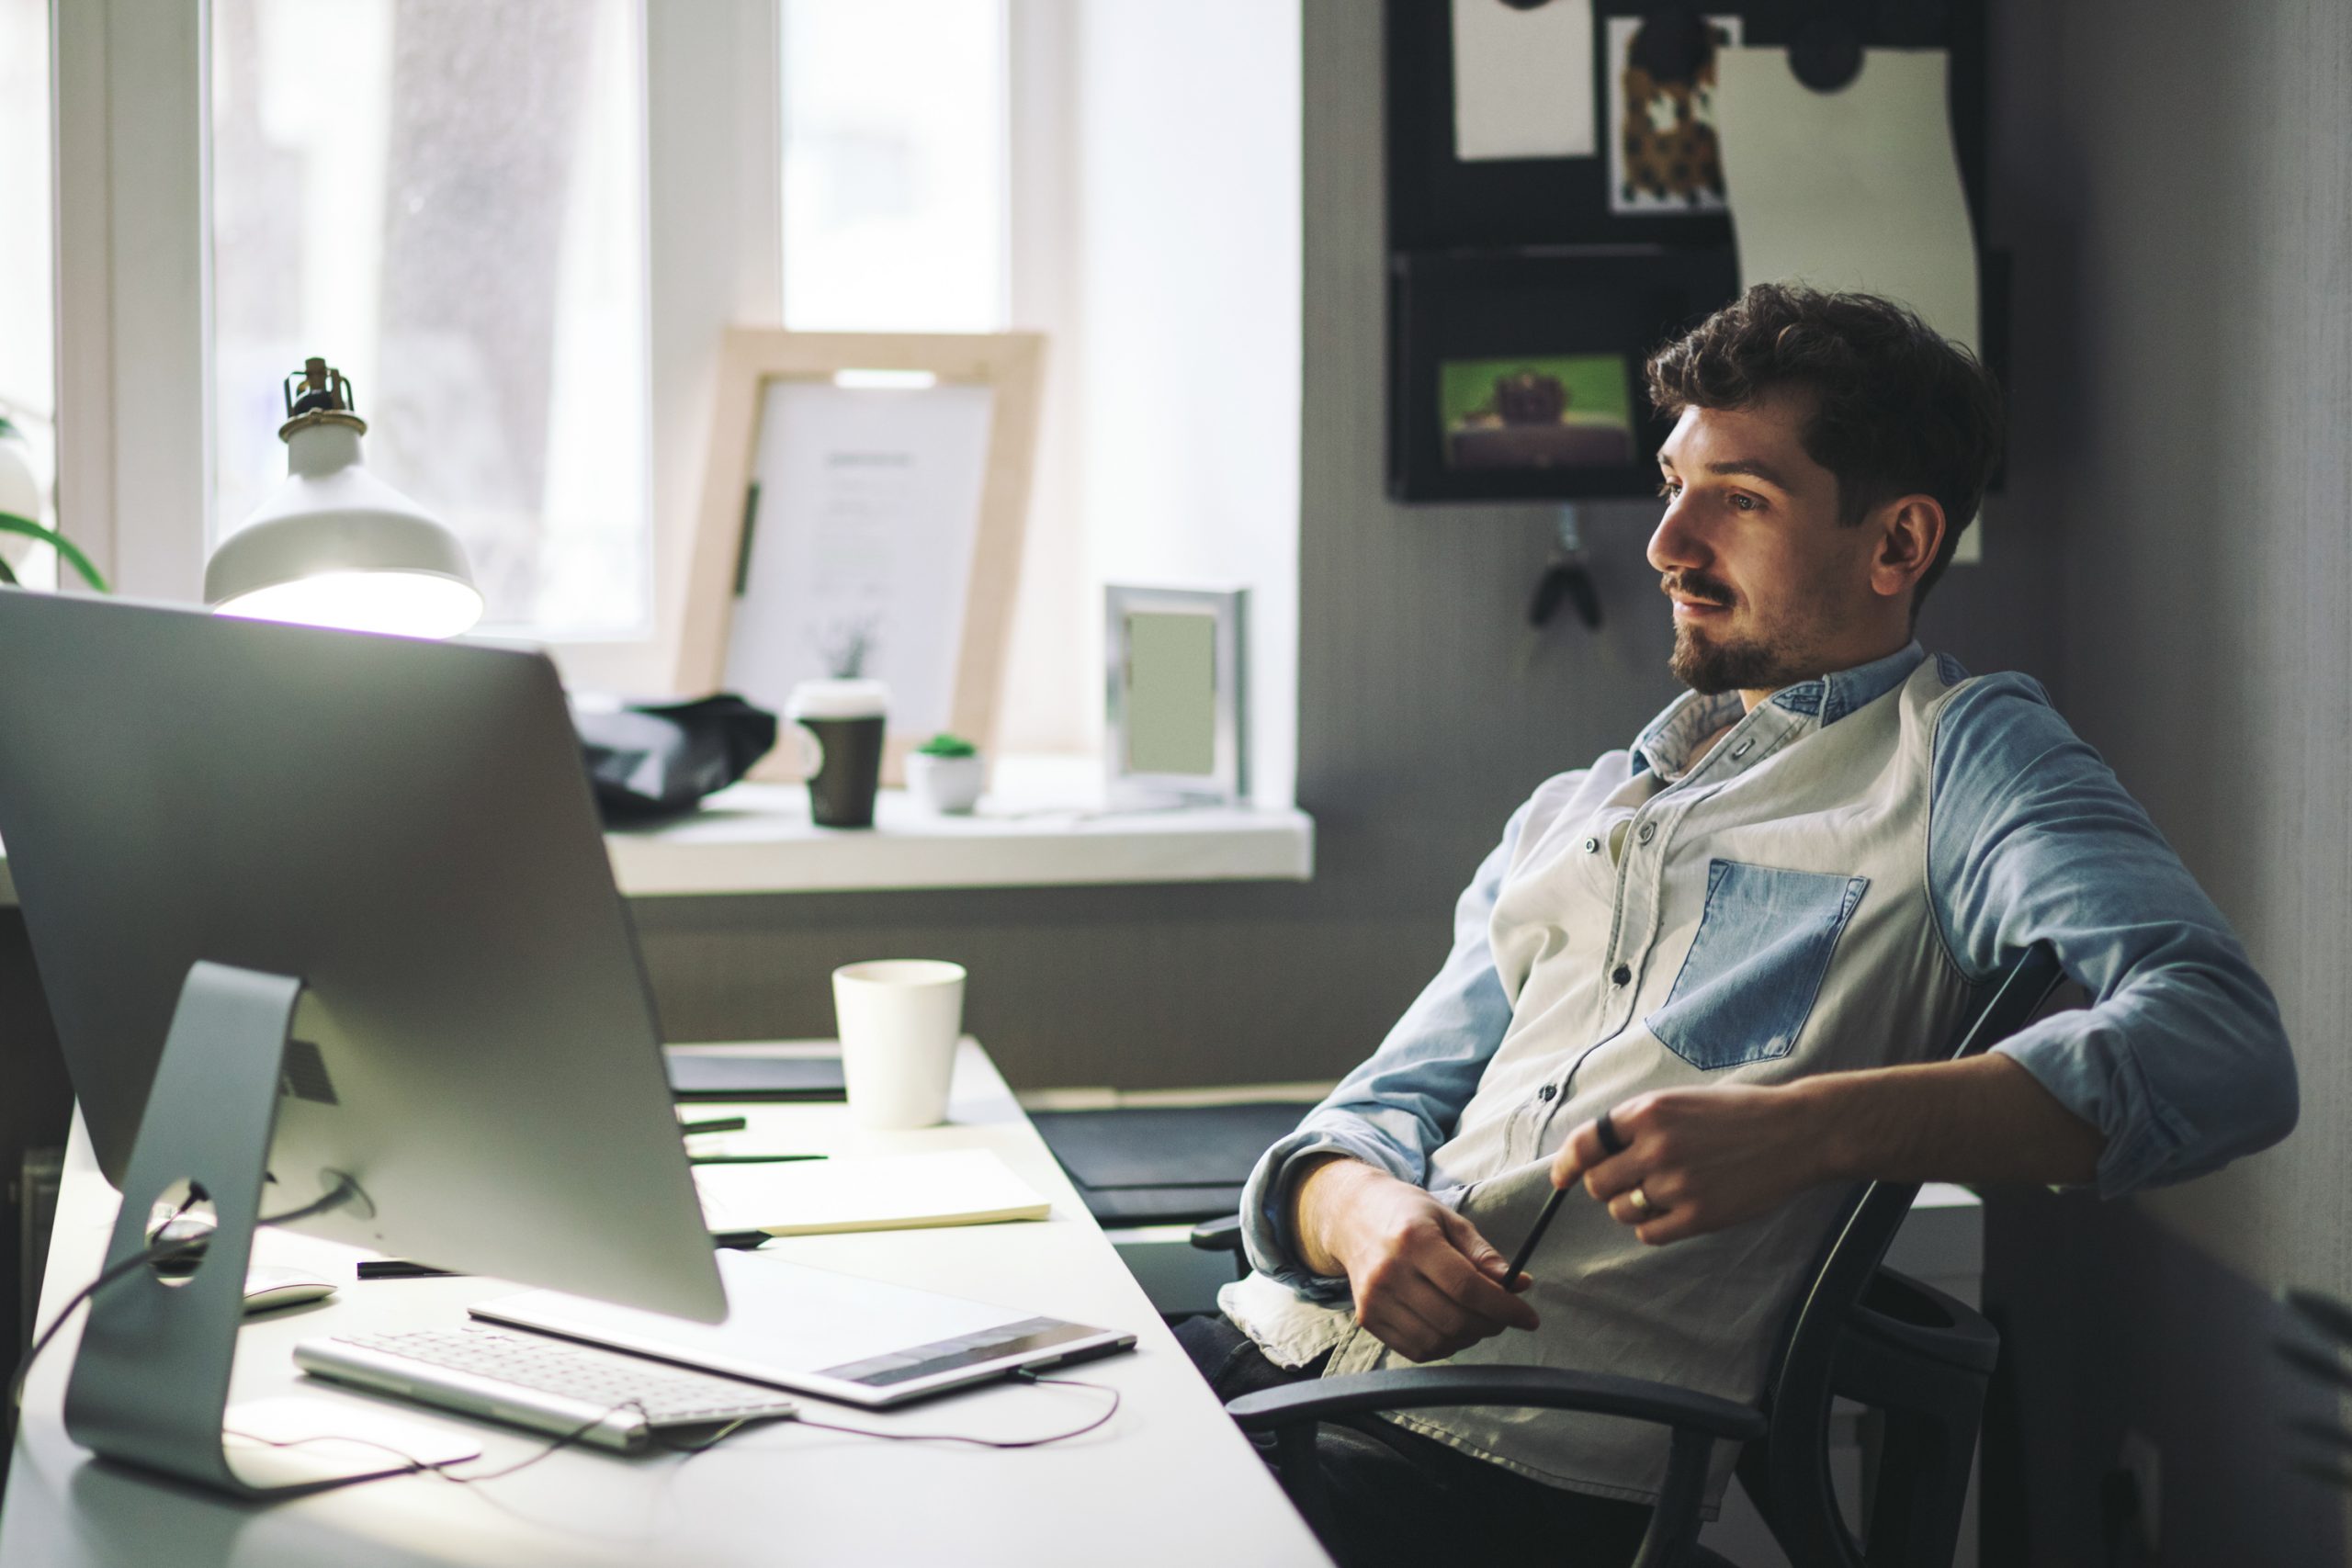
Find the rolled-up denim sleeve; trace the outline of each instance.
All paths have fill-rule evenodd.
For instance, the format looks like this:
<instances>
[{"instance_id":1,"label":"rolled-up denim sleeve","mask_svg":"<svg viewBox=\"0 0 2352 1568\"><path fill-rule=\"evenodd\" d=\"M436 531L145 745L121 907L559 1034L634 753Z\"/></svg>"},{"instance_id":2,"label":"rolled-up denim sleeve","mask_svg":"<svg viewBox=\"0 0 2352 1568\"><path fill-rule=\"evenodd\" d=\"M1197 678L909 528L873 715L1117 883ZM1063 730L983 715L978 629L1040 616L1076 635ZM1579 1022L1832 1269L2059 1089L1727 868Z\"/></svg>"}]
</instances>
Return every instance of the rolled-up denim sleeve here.
<instances>
[{"instance_id":1,"label":"rolled-up denim sleeve","mask_svg":"<svg viewBox=\"0 0 2352 1568\"><path fill-rule=\"evenodd\" d=\"M1291 1186L1300 1161L1322 1154L1348 1155L1416 1185L1425 1180L1429 1156L1450 1134L1510 1021L1511 1008L1495 967L1488 940L1489 918L1530 807L1524 805L1509 819L1500 842L1486 858L1455 905L1453 945L1443 966L1396 1023L1377 1050L1305 1117L1299 1128L1261 1156L1244 1190L1241 1211L1245 1247L1253 1267L1313 1300L1331 1301L1347 1295L1345 1280L1314 1275L1302 1266L1289 1223Z\"/></svg>"},{"instance_id":2,"label":"rolled-up denim sleeve","mask_svg":"<svg viewBox=\"0 0 2352 1568\"><path fill-rule=\"evenodd\" d=\"M2096 751L2074 734L2030 678L2005 674L1974 682L1947 702L1935 731L1928 852L1930 896L1951 955L1972 984L1988 983L2036 941L2050 942L2066 975L2092 997L2087 1009L2053 1014L1993 1048L2017 1061L2066 1108L2106 1137L2094 1184L2102 1197L2190 1179L2279 1141L2295 1126L2299 1104L2297 1072L2276 1001L2222 916Z\"/></svg>"}]
</instances>

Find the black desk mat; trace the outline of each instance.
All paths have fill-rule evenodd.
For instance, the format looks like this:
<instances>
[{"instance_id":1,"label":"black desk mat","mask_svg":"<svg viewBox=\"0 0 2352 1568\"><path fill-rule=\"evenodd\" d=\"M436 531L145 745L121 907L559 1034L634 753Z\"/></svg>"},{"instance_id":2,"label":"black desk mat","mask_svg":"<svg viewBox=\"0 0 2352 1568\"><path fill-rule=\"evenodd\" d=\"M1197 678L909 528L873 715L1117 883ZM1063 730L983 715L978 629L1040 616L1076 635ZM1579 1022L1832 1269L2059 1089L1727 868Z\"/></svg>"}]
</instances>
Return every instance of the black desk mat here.
<instances>
[{"instance_id":1,"label":"black desk mat","mask_svg":"<svg viewBox=\"0 0 2352 1568\"><path fill-rule=\"evenodd\" d=\"M1127 1224L1195 1222L1235 1213L1250 1171L1264 1150L1295 1129L1310 1106L1293 1101L1191 1107L1132 1107L1100 1110L1032 1112L1031 1120L1100 1223Z\"/></svg>"},{"instance_id":2,"label":"black desk mat","mask_svg":"<svg viewBox=\"0 0 2352 1568\"><path fill-rule=\"evenodd\" d=\"M681 1100L748 1101L842 1101L845 1097L842 1066L838 1054L820 1056L733 1053L722 1055L664 1051L673 1098Z\"/></svg>"}]
</instances>

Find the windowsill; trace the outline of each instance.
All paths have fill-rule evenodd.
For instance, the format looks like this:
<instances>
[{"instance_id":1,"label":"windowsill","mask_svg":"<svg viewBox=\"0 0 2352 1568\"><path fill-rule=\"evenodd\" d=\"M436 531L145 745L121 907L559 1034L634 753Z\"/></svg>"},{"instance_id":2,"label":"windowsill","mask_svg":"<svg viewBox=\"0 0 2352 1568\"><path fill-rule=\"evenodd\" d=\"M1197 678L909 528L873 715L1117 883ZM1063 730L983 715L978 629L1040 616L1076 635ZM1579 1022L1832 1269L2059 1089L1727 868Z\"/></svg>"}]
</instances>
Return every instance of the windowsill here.
<instances>
[{"instance_id":1,"label":"windowsill","mask_svg":"<svg viewBox=\"0 0 2352 1568\"><path fill-rule=\"evenodd\" d=\"M700 812L657 826L606 834L616 879L624 894L636 897L727 894L1309 879L1312 874L1313 820L1296 808L1207 807L1113 813L1102 810L1099 764L1091 759L1015 758L1000 762L994 789L972 816L937 816L898 789L882 791L873 829L820 829L810 821L806 787L797 784L742 784L710 796Z\"/></svg>"},{"instance_id":2,"label":"windowsill","mask_svg":"<svg viewBox=\"0 0 2352 1568\"><path fill-rule=\"evenodd\" d=\"M616 884L630 897L861 890L1305 880L1313 874L1313 821L1298 808L1208 807L1105 813L1091 760L1008 759L1000 764L997 788L970 817L939 817L898 790L882 791L873 829L835 829L811 824L804 785L742 784L710 796L700 811L651 827L607 831L605 838ZM0 850L0 908L18 901L4 850Z\"/></svg>"}]
</instances>

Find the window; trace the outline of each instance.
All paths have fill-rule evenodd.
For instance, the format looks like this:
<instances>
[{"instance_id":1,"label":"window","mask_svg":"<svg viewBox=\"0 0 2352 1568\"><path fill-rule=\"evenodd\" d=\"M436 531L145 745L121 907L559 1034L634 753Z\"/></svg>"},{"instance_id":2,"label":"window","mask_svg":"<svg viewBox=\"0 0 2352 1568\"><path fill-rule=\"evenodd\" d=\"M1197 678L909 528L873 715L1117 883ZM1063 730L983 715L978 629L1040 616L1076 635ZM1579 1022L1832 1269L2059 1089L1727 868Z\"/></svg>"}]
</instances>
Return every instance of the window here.
<instances>
[{"instance_id":1,"label":"window","mask_svg":"<svg viewBox=\"0 0 2352 1568\"><path fill-rule=\"evenodd\" d=\"M0 246L0 416L16 428L40 498L32 521L53 525L54 481L50 122L47 0L0 0L0 213L7 216L8 243ZM0 541L0 551L23 581L39 586L54 585L56 561L48 547L19 537Z\"/></svg>"},{"instance_id":2,"label":"window","mask_svg":"<svg viewBox=\"0 0 2352 1568\"><path fill-rule=\"evenodd\" d=\"M454 525L472 551L496 630L547 639L572 684L652 694L672 679L722 329L778 320L801 330L1044 331L1052 348L1000 743L1004 750L1084 752L1100 738L1102 582L1251 586L1253 775L1261 799L1288 801L1295 716L1299 338L1299 22L1296 0L81 0L56 9L61 234L77 264L56 278L64 525L132 593L194 600L209 543L238 525L283 472L281 378L315 353L354 378L373 468ZM42 0L0 0L0 28L37 28ZM16 373L14 329L0 336L0 399ZM40 56L5 34L0 73ZM0 269L47 254L28 245L0 256Z\"/></svg>"},{"instance_id":3,"label":"window","mask_svg":"<svg viewBox=\"0 0 2352 1568\"><path fill-rule=\"evenodd\" d=\"M796 330L990 332L1006 324L1006 35L1003 6L984 0L785 0L782 39L784 323Z\"/></svg>"},{"instance_id":4,"label":"window","mask_svg":"<svg viewBox=\"0 0 2352 1568\"><path fill-rule=\"evenodd\" d=\"M629 0L523 0L489 6L448 0L213 0L211 39L214 488L211 539L231 533L284 476L282 378L316 353L354 381L372 470L449 523L464 541L487 604L486 626L559 638L642 636L650 623L641 24Z\"/></svg>"}]
</instances>

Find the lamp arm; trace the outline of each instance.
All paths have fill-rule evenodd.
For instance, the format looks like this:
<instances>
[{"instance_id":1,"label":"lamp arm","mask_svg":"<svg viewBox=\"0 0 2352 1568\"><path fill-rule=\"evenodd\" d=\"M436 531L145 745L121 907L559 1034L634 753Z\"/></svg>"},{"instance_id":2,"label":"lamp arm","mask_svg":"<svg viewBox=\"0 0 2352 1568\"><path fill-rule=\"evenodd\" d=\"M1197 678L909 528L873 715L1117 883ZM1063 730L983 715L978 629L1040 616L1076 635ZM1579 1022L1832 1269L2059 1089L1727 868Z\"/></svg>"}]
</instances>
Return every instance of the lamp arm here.
<instances>
[{"instance_id":1,"label":"lamp arm","mask_svg":"<svg viewBox=\"0 0 2352 1568\"><path fill-rule=\"evenodd\" d=\"M96 592L103 593L111 592L102 575L81 549L60 534L31 520L11 513L0 513L0 531L27 536L51 546ZM0 561L0 572L12 586L16 581L15 574L6 569L5 561Z\"/></svg>"}]
</instances>

